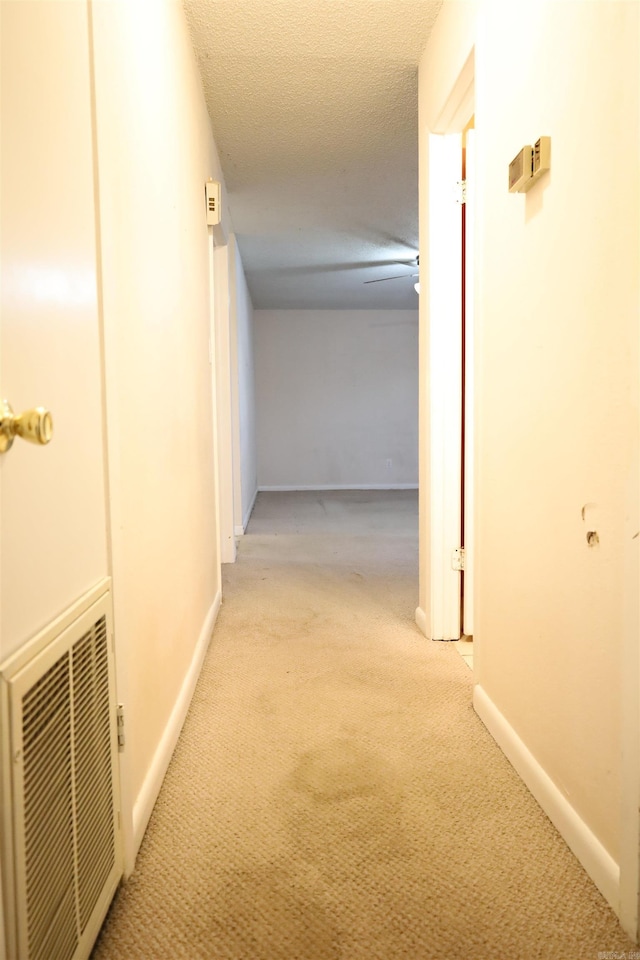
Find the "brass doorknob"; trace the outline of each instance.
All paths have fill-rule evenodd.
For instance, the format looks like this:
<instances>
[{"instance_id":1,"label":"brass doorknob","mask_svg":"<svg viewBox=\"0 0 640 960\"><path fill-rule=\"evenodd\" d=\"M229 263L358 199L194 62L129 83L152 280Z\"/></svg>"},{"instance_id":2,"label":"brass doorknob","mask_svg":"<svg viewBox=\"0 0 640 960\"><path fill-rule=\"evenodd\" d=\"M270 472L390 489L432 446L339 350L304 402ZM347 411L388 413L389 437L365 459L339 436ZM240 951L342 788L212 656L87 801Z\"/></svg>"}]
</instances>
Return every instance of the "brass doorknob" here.
<instances>
[{"instance_id":1,"label":"brass doorknob","mask_svg":"<svg viewBox=\"0 0 640 960\"><path fill-rule=\"evenodd\" d=\"M19 436L27 441L41 445L49 443L52 437L53 425L51 413L42 407L33 408L15 417L9 401L0 400L0 453L7 452L11 447L15 436Z\"/></svg>"}]
</instances>

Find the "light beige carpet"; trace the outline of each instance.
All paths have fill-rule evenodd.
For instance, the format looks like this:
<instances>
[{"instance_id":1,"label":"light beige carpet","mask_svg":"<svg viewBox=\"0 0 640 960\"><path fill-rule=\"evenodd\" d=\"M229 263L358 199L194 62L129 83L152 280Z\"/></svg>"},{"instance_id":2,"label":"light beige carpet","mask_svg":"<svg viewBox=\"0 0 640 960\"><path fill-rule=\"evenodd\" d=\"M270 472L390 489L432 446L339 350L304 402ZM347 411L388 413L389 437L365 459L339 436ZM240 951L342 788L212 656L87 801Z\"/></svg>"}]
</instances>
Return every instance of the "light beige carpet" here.
<instances>
[{"instance_id":1,"label":"light beige carpet","mask_svg":"<svg viewBox=\"0 0 640 960\"><path fill-rule=\"evenodd\" d=\"M611 911L471 709L472 673L452 647L424 640L413 621L417 597L417 508L415 492L374 494L260 494L236 565L225 568L224 602L187 721L146 835L134 876L118 894L94 952L95 960L425 960L596 960L599 951L628 951L632 948Z\"/></svg>"}]
</instances>

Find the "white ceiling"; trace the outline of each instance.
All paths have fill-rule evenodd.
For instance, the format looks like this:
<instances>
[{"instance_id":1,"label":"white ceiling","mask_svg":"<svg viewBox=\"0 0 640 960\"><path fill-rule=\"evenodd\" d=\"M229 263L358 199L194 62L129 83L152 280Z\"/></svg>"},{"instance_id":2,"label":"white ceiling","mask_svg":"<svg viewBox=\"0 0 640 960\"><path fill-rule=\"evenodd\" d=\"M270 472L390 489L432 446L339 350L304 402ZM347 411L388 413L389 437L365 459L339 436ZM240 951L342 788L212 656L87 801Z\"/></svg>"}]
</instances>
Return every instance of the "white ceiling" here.
<instances>
[{"instance_id":1,"label":"white ceiling","mask_svg":"<svg viewBox=\"0 0 640 960\"><path fill-rule=\"evenodd\" d=\"M183 0L227 187L231 215L255 308L360 309L417 308L418 298L413 288L415 267L393 261L412 261L418 250L417 169L417 64L443 0ZM403 279L367 284L363 281L399 274Z\"/></svg>"}]
</instances>

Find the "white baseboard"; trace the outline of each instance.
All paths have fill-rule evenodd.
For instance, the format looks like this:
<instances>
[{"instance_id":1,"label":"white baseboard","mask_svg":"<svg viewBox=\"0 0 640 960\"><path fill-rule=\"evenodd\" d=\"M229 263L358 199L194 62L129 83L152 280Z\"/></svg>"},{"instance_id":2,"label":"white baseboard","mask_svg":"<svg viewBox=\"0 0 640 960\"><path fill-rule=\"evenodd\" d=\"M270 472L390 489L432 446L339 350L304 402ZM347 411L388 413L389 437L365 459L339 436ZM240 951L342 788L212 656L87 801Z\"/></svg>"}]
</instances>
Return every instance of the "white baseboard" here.
<instances>
[{"instance_id":1,"label":"white baseboard","mask_svg":"<svg viewBox=\"0 0 640 960\"><path fill-rule=\"evenodd\" d=\"M352 490L356 491L391 490L418 490L418 484L367 484L339 485L334 484L330 485L284 485L258 486L258 492L284 492L307 491L345 491Z\"/></svg>"},{"instance_id":2,"label":"white baseboard","mask_svg":"<svg viewBox=\"0 0 640 960\"><path fill-rule=\"evenodd\" d=\"M145 779L134 805L133 814L133 834L135 857L138 852L152 812L184 722L202 666L221 604L221 593L218 592L205 618L188 670Z\"/></svg>"},{"instance_id":3,"label":"white baseboard","mask_svg":"<svg viewBox=\"0 0 640 960\"><path fill-rule=\"evenodd\" d=\"M473 703L475 710L510 762L614 911L619 915L620 907L620 873L619 866L578 814L531 753L480 685L474 687Z\"/></svg>"}]
</instances>

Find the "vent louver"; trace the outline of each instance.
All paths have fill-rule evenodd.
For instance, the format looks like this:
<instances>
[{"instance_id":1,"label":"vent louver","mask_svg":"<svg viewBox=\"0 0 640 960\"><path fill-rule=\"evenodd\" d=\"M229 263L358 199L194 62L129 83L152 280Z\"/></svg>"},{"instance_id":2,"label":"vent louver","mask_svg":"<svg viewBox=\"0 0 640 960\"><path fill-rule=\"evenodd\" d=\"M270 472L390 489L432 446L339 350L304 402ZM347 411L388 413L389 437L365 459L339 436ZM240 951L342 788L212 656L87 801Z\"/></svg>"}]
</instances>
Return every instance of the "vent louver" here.
<instances>
[{"instance_id":1,"label":"vent louver","mask_svg":"<svg viewBox=\"0 0 640 960\"><path fill-rule=\"evenodd\" d=\"M26 898L29 957L38 960L52 957L69 958L73 956L77 938L75 907L73 829L70 677L68 657L64 656L52 667L23 699L24 812L26 884Z\"/></svg>"},{"instance_id":2,"label":"vent louver","mask_svg":"<svg viewBox=\"0 0 640 960\"><path fill-rule=\"evenodd\" d=\"M122 871L116 822L115 709L112 663L106 613L87 624L87 616L68 629L13 677L8 683L12 733L13 805L14 908L17 922L14 938L19 960L77 960L88 955Z\"/></svg>"},{"instance_id":3,"label":"vent louver","mask_svg":"<svg viewBox=\"0 0 640 960\"><path fill-rule=\"evenodd\" d=\"M113 867L115 846L112 796L110 707L109 696L108 651L106 622L103 617L93 630L74 646L72 663L74 700L74 739L79 903L81 933L85 930L103 886Z\"/></svg>"}]
</instances>

